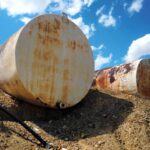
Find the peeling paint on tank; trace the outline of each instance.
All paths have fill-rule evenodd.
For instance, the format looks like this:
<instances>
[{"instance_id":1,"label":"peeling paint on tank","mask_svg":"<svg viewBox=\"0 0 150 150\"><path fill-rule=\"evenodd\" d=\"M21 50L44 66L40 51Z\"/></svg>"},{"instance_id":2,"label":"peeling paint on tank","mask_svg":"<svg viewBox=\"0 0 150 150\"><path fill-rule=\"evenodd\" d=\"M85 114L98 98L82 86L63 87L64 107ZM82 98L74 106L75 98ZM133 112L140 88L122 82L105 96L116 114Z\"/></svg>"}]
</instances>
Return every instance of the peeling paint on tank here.
<instances>
[{"instance_id":1,"label":"peeling paint on tank","mask_svg":"<svg viewBox=\"0 0 150 150\"><path fill-rule=\"evenodd\" d=\"M103 89L107 88L108 85L107 80L107 76L108 75L104 74L103 75L97 78L96 84L98 85L98 89L101 88L99 89Z\"/></svg>"},{"instance_id":2,"label":"peeling paint on tank","mask_svg":"<svg viewBox=\"0 0 150 150\"><path fill-rule=\"evenodd\" d=\"M100 91L106 92L110 91L116 93L124 92L130 94L134 94L145 97L150 97L150 59L142 59L144 60L139 60L134 62L118 66L110 68L103 69L95 72L96 79L95 88L96 89L97 89Z\"/></svg>"},{"instance_id":3,"label":"peeling paint on tank","mask_svg":"<svg viewBox=\"0 0 150 150\"><path fill-rule=\"evenodd\" d=\"M109 71L109 75L110 83L113 83L115 80L115 76L114 78L116 71L116 70L117 69L113 68Z\"/></svg>"},{"instance_id":4,"label":"peeling paint on tank","mask_svg":"<svg viewBox=\"0 0 150 150\"><path fill-rule=\"evenodd\" d=\"M150 97L150 59L144 59L146 60L142 60L138 67L137 78L137 83L138 91L139 95L142 95L144 97Z\"/></svg>"}]
</instances>

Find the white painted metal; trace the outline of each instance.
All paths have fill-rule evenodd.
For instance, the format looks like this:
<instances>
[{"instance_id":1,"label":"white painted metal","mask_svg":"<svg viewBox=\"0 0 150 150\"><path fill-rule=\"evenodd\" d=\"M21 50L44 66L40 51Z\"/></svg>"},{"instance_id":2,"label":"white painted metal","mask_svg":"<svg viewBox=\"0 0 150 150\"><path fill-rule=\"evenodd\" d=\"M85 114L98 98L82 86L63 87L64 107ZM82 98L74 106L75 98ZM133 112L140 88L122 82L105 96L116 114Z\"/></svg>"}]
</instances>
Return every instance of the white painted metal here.
<instances>
[{"instance_id":1,"label":"white painted metal","mask_svg":"<svg viewBox=\"0 0 150 150\"><path fill-rule=\"evenodd\" d=\"M17 97L19 97L29 102L50 107L59 107L64 108L72 106L78 103L87 93L90 88L94 71L94 67L91 48L85 36L82 32L76 25L66 18L62 16L52 15L47 14L38 17L29 22L25 27L21 29L9 39L7 43L2 46L0 50L0 87L6 92Z\"/></svg>"}]
</instances>

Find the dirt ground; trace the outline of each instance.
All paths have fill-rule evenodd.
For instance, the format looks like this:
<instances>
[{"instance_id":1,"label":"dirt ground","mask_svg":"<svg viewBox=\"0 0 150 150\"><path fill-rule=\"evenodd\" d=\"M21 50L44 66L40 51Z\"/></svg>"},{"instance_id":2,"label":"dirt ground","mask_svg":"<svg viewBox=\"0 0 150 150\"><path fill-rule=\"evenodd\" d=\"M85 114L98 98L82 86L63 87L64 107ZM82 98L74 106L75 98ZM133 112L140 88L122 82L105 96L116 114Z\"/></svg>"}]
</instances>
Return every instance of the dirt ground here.
<instances>
[{"instance_id":1,"label":"dirt ground","mask_svg":"<svg viewBox=\"0 0 150 150\"><path fill-rule=\"evenodd\" d=\"M83 99L81 103L72 108L64 110L57 110L42 108L20 101L11 99L11 98L2 92L0 92L0 104L16 116L25 122L43 138L54 146L52 149L57 150L150 150L150 100L144 99L129 95L125 94L115 95L105 94L95 91L90 91L87 96ZM12 120L2 112L0 110L0 150L44 150L36 139L21 126L19 124Z\"/></svg>"}]
</instances>

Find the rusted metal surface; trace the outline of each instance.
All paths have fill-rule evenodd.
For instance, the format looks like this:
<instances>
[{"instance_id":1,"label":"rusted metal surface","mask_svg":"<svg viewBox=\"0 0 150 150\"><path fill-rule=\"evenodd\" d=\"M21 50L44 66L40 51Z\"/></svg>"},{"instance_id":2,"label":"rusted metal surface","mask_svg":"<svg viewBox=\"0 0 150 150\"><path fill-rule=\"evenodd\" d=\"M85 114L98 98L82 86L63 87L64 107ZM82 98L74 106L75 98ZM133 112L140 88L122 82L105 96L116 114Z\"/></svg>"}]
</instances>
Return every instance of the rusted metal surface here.
<instances>
[{"instance_id":1,"label":"rusted metal surface","mask_svg":"<svg viewBox=\"0 0 150 150\"><path fill-rule=\"evenodd\" d=\"M48 107L59 107L64 108L72 106L78 103L87 93L90 88L92 82L92 78L94 73L94 66L91 48L85 36L77 26L65 17L56 15L43 15L36 18L29 22L26 26L21 29L15 34L1 47L0 52L0 87L6 92L12 95L33 103L40 105L44 105Z\"/></svg>"},{"instance_id":2,"label":"rusted metal surface","mask_svg":"<svg viewBox=\"0 0 150 150\"><path fill-rule=\"evenodd\" d=\"M150 98L150 59L144 59L146 60L141 60L141 61L138 67L137 74L136 79L137 77L137 91L139 95Z\"/></svg>"},{"instance_id":3,"label":"rusted metal surface","mask_svg":"<svg viewBox=\"0 0 150 150\"><path fill-rule=\"evenodd\" d=\"M119 66L111 67L113 68L108 68L101 70L96 71L92 87L92 89L96 89L103 92L108 92L119 93L123 92L131 94L140 95L138 96L149 97L150 99L150 59L142 59L144 60L139 60L131 63L125 64Z\"/></svg>"}]
</instances>

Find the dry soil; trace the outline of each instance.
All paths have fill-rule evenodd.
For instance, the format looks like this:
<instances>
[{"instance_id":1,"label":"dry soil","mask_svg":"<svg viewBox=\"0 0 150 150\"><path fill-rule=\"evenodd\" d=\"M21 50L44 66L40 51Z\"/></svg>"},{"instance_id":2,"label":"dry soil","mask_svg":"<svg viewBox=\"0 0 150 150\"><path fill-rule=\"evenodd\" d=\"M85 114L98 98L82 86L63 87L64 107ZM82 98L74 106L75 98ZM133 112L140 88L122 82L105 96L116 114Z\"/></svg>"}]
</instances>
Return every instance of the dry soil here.
<instances>
[{"instance_id":1,"label":"dry soil","mask_svg":"<svg viewBox=\"0 0 150 150\"><path fill-rule=\"evenodd\" d=\"M145 99L125 94L116 95L108 94L104 94L97 91L90 91L86 97L79 104L74 107L64 110L56 110L38 107L19 100L13 99L7 95L0 91L0 105L2 106L26 123L34 130L45 140L52 144L54 150L150 150L150 99ZM44 150L36 139L21 126L10 118L0 110L0 150Z\"/></svg>"}]
</instances>

